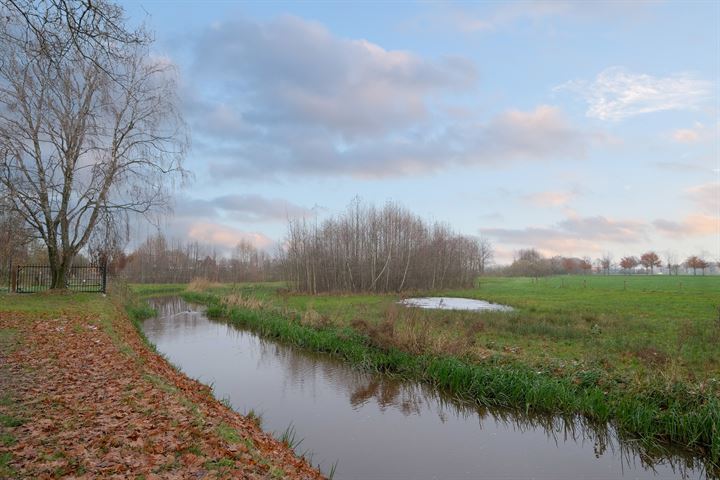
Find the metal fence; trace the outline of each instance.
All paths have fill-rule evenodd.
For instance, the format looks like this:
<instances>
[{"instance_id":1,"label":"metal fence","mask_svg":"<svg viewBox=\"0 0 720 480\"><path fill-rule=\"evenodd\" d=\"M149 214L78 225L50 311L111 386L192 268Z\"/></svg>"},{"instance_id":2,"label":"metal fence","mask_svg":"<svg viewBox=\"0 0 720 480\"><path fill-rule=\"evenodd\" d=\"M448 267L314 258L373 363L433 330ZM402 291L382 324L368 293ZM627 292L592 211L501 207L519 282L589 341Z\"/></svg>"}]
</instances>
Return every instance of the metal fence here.
<instances>
[{"instance_id":1,"label":"metal fence","mask_svg":"<svg viewBox=\"0 0 720 480\"><path fill-rule=\"evenodd\" d=\"M42 291L50 289L52 279L50 267L46 265L21 265L14 268L12 273L11 284L11 290L17 293L29 293ZM84 292L105 292L107 283L106 268L103 266L74 266L67 272L65 288L73 291Z\"/></svg>"}]
</instances>

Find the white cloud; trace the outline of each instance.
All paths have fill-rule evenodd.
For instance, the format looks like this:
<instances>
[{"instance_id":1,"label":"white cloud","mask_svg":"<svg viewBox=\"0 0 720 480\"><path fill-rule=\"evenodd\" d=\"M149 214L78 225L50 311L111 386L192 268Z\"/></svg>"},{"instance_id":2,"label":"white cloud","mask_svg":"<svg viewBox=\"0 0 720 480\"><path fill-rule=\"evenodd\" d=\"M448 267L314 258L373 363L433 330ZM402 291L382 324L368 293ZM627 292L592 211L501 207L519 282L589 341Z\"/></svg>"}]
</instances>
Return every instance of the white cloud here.
<instances>
[{"instance_id":1,"label":"white cloud","mask_svg":"<svg viewBox=\"0 0 720 480\"><path fill-rule=\"evenodd\" d=\"M663 235L671 237L684 237L688 236L692 237L703 236L720 235L720 217L716 216L701 214L691 214L679 221L659 219L654 221L653 224Z\"/></svg>"},{"instance_id":2,"label":"white cloud","mask_svg":"<svg viewBox=\"0 0 720 480\"><path fill-rule=\"evenodd\" d=\"M386 133L400 126L408 126L427 117L431 96L450 90L461 91L473 87L477 77L474 65L468 60L455 56L427 59L406 51L385 49L364 39L346 39L335 36L320 24L288 15L266 23L241 19L225 21L205 30L197 41L193 72L195 77L211 83L221 82L220 92L226 92L244 112L243 118L252 122L324 127L330 132L351 138L375 133Z\"/></svg>"},{"instance_id":3,"label":"white cloud","mask_svg":"<svg viewBox=\"0 0 720 480\"><path fill-rule=\"evenodd\" d=\"M621 67L611 67L599 73L594 81L574 80L554 88L558 91L566 90L574 92L584 98L588 105L587 116L604 120L620 120L637 115L668 110L687 110L696 109L712 100L713 88L712 82L701 79L689 73L679 73L664 77L657 77L646 74L632 73Z\"/></svg>"},{"instance_id":4,"label":"white cloud","mask_svg":"<svg viewBox=\"0 0 720 480\"><path fill-rule=\"evenodd\" d=\"M608 243L618 244L635 243L647 240L648 236L649 226L643 222L635 220L622 220L612 219L602 216L593 216L587 217L571 216L553 225L546 227L530 227L519 229L487 228L481 229L481 233L494 239L501 243L523 247L536 247L542 250L545 254L552 255L594 254L603 252L607 247Z\"/></svg>"},{"instance_id":5,"label":"white cloud","mask_svg":"<svg viewBox=\"0 0 720 480\"><path fill-rule=\"evenodd\" d=\"M289 219L311 216L312 210L281 198L269 198L256 194L228 194L209 199L188 198L183 195L176 199L176 210L178 217L196 220L201 219L211 219L228 218L235 221L250 223L261 222L285 222Z\"/></svg>"},{"instance_id":6,"label":"white cloud","mask_svg":"<svg viewBox=\"0 0 720 480\"><path fill-rule=\"evenodd\" d=\"M191 223L186 226L186 234L188 239L219 247L223 249L229 249L234 247L241 241L247 241L259 249L267 249L273 244L272 240L262 233L242 231L233 227L212 222L204 222L200 221Z\"/></svg>"},{"instance_id":7,"label":"white cloud","mask_svg":"<svg viewBox=\"0 0 720 480\"><path fill-rule=\"evenodd\" d=\"M540 207L559 207L565 205L576 196L576 192L562 191L546 191L542 192L538 192L529 194L523 196L524 200L532 205Z\"/></svg>"},{"instance_id":8,"label":"white cloud","mask_svg":"<svg viewBox=\"0 0 720 480\"><path fill-rule=\"evenodd\" d=\"M687 189L687 196L704 212L720 217L720 182L710 182Z\"/></svg>"},{"instance_id":9,"label":"white cloud","mask_svg":"<svg viewBox=\"0 0 720 480\"><path fill-rule=\"evenodd\" d=\"M458 166L500 164L515 161L542 161L584 157L590 143L600 138L574 126L557 106L542 105L528 111L511 110L481 119L477 108L468 103L465 115L450 115L446 98L475 88L477 74L473 62L455 55L429 59L407 51L391 50L362 39L346 39L334 35L322 25L294 17L283 17L266 23L237 18L216 24L200 34L195 45L191 85L203 85L203 89L191 89L186 107L190 122L198 134L194 149L205 162L214 180L235 179L281 178L289 175L336 176L371 178L422 174Z\"/></svg>"},{"instance_id":10,"label":"white cloud","mask_svg":"<svg viewBox=\"0 0 720 480\"><path fill-rule=\"evenodd\" d=\"M712 128L707 126L700 122L696 122L691 128L686 128L678 129L672 132L672 137L676 142L683 143L696 143L710 141L715 138L715 131L720 132L720 124L717 124L715 130Z\"/></svg>"},{"instance_id":11,"label":"white cloud","mask_svg":"<svg viewBox=\"0 0 720 480\"><path fill-rule=\"evenodd\" d=\"M323 131L304 131L300 133L283 130L274 131L271 138L258 138L254 141L246 141L224 150L218 149L212 155L215 159L210 166L211 175L218 179L272 177L284 174L323 176L343 175L359 178L378 178L419 174L438 171L454 166L497 165L521 161L546 161L583 158L591 143L603 141L603 137L579 129L571 124L558 107L544 105L530 111L510 111L497 115L486 122L470 122L451 125L438 131L431 129L410 132L400 131L392 136L382 136L338 144Z\"/></svg>"}]
</instances>

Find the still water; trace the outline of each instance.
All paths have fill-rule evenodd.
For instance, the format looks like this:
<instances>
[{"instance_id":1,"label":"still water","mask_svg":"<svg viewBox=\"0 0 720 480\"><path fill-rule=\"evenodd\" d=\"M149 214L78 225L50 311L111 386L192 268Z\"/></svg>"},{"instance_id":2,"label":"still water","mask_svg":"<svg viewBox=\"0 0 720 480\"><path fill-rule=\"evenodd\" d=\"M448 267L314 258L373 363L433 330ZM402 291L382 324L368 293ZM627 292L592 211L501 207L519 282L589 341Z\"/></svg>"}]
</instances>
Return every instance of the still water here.
<instances>
[{"instance_id":1,"label":"still water","mask_svg":"<svg viewBox=\"0 0 720 480\"><path fill-rule=\"evenodd\" d=\"M228 399L236 411L245 413L251 410L262 415L262 429L279 434L292 425L302 442L295 450L312 457L312 463L327 472L337 462L336 479L645 479L707 478L701 466L686 458L669 453L663 458L652 458L631 443L620 443L610 429L591 429L581 422L482 409L461 404L422 384L400 381L389 376L358 371L334 359L263 339L253 333L206 317L200 307L171 296L151 301L160 315L144 322L143 329L146 335L169 360L188 375L213 386L216 397Z\"/></svg>"},{"instance_id":2,"label":"still water","mask_svg":"<svg viewBox=\"0 0 720 480\"><path fill-rule=\"evenodd\" d=\"M513 311L512 307L504 305L492 303L482 300L464 298L446 297L424 297L420 298L410 298L400 301L399 303L409 307L414 307L426 309L456 310L479 311Z\"/></svg>"}]
</instances>

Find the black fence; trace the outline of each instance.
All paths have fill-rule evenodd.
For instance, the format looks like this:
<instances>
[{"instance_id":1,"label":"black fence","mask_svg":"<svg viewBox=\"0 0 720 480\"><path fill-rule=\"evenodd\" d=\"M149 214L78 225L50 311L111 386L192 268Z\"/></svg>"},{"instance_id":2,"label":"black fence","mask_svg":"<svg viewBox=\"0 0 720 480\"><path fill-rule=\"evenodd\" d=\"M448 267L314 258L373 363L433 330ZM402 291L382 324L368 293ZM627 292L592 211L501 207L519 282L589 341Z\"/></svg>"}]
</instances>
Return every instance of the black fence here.
<instances>
[{"instance_id":1,"label":"black fence","mask_svg":"<svg viewBox=\"0 0 720 480\"><path fill-rule=\"evenodd\" d=\"M30 293L48 290L51 285L52 279L50 267L46 265L21 265L15 267L11 274L11 291L18 293ZM70 290L80 292L100 292L105 293L107 283L106 268L103 266L74 266L67 272L66 279L66 283L64 287Z\"/></svg>"}]
</instances>

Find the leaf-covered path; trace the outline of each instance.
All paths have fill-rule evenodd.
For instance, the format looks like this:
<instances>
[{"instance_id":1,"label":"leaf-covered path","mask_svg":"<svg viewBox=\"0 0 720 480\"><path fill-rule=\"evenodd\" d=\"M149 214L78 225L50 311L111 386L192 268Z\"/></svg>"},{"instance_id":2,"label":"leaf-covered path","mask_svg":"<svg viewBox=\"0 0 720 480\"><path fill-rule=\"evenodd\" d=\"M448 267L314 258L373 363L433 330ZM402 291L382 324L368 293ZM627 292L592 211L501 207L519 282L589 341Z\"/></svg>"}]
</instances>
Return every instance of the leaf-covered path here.
<instances>
[{"instance_id":1,"label":"leaf-covered path","mask_svg":"<svg viewBox=\"0 0 720 480\"><path fill-rule=\"evenodd\" d=\"M289 448L261 431L252 420L242 417L214 399L209 388L182 375L146 346L126 316L107 299L84 300L88 308L62 308L64 302L71 306L72 300L49 300L62 306L54 311L24 311L0 307L0 478L313 478L321 478L319 473L293 454Z\"/></svg>"}]
</instances>

